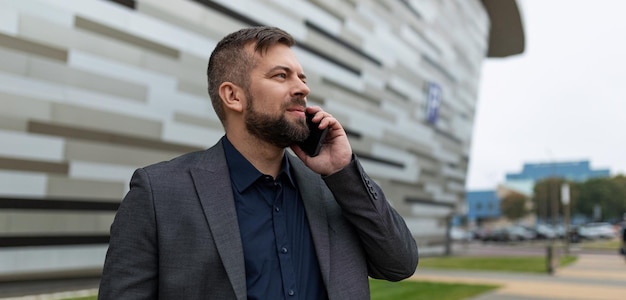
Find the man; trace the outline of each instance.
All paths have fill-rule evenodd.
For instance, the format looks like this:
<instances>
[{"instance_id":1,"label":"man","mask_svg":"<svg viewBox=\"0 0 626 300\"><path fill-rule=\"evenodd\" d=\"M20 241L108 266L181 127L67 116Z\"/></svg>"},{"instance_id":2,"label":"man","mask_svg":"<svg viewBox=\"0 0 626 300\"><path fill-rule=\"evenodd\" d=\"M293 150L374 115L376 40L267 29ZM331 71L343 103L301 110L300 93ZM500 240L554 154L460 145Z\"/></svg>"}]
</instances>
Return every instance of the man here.
<instances>
[{"instance_id":1,"label":"man","mask_svg":"<svg viewBox=\"0 0 626 300\"><path fill-rule=\"evenodd\" d=\"M209 93L215 110L225 129L225 135L216 145L205 151L187 154L169 161L138 169L131 180L131 189L122 202L111 228L111 236L99 292L100 299L369 299L368 276L397 282L412 275L418 263L417 247L402 218L389 204L380 188L369 178L354 155L342 125L331 115L318 107L306 107L306 96L310 93L302 68L291 49L294 39L282 30L271 27L252 27L232 33L219 42L209 60L208 72ZM313 121L329 130L319 155L310 158L296 144L306 138L309 132L305 120L305 111L314 114ZM298 158L285 151L289 146Z\"/></svg>"}]
</instances>

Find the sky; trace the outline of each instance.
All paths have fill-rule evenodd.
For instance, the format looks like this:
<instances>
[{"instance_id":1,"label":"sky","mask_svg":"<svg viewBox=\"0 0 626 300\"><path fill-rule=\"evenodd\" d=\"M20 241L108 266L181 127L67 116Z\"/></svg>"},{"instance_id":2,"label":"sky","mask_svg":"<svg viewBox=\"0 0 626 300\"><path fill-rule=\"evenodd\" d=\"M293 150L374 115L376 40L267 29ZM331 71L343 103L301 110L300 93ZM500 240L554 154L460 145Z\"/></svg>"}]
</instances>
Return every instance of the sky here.
<instances>
[{"instance_id":1,"label":"sky","mask_svg":"<svg viewBox=\"0 0 626 300\"><path fill-rule=\"evenodd\" d=\"M470 190L495 189L498 184L504 183L506 173L520 173L524 163L559 162L589 160L593 169L609 169L612 175L626 174L626 17L626 0L517 0L524 28L526 44L524 54L502 58L488 58L483 62L470 156L470 162L466 187Z\"/></svg>"}]
</instances>

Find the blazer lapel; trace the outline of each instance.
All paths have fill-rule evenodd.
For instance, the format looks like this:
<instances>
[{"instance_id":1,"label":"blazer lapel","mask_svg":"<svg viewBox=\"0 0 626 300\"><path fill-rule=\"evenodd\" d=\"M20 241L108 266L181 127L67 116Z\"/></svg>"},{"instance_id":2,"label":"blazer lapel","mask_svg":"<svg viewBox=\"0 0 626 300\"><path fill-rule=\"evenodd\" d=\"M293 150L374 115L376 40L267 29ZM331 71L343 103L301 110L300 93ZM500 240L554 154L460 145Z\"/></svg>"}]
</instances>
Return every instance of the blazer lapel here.
<instances>
[{"instance_id":1,"label":"blazer lapel","mask_svg":"<svg viewBox=\"0 0 626 300\"><path fill-rule=\"evenodd\" d=\"M243 251L230 179L221 141L206 151L202 160L196 167L191 169L191 174L205 215L215 243L227 274L235 292L237 299L243 300L247 299L246 290L245 265Z\"/></svg>"},{"instance_id":2,"label":"blazer lapel","mask_svg":"<svg viewBox=\"0 0 626 300\"><path fill-rule=\"evenodd\" d=\"M329 201L329 199L324 199L322 194L321 187L322 182L318 174L311 171L296 157L288 155L291 165L293 169L301 196L303 201L319 264L320 264L320 270L326 286L329 286L330 274L330 247L329 230L326 211L325 201Z\"/></svg>"}]
</instances>

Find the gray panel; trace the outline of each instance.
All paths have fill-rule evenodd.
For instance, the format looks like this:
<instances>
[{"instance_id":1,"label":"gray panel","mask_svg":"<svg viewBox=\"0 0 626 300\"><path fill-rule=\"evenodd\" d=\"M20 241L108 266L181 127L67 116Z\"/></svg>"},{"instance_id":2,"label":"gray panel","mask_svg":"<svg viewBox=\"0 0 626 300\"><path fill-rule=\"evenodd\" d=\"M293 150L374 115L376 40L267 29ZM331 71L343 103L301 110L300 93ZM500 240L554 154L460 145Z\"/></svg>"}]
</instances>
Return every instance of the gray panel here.
<instances>
[{"instance_id":1,"label":"gray panel","mask_svg":"<svg viewBox=\"0 0 626 300\"><path fill-rule=\"evenodd\" d=\"M0 71L12 73L23 76L27 74L28 57L21 52L20 52L3 47L0 47Z\"/></svg>"},{"instance_id":2,"label":"gray panel","mask_svg":"<svg viewBox=\"0 0 626 300\"><path fill-rule=\"evenodd\" d=\"M47 193L49 197L77 198L97 201L101 201L103 199L122 199L127 183L121 182L117 183L111 182L105 182L90 180L69 178L64 176L49 176L48 180Z\"/></svg>"},{"instance_id":3,"label":"gray panel","mask_svg":"<svg viewBox=\"0 0 626 300\"><path fill-rule=\"evenodd\" d=\"M162 134L162 124L157 121L133 117L130 113L126 115L83 107L60 103L55 103L52 108L52 120L59 123L76 126L78 128L92 129L100 131L105 131L148 138L159 139Z\"/></svg>"},{"instance_id":4,"label":"gray panel","mask_svg":"<svg viewBox=\"0 0 626 300\"><path fill-rule=\"evenodd\" d=\"M20 51L39 56L41 56L60 61L67 61L67 51L63 49L58 48L46 45L32 41L18 37L15 37L1 33L0 34L0 46Z\"/></svg>"}]
</instances>

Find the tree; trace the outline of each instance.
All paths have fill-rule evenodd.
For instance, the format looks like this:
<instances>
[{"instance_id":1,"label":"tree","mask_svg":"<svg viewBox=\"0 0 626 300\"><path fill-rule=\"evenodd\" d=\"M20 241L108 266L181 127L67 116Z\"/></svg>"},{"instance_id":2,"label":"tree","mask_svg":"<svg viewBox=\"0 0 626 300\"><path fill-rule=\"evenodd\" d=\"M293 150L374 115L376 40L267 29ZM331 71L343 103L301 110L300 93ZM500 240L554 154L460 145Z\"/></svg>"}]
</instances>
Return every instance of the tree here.
<instances>
[{"instance_id":1,"label":"tree","mask_svg":"<svg viewBox=\"0 0 626 300\"><path fill-rule=\"evenodd\" d=\"M511 191L506 195L502 198L500 207L503 215L509 219L513 221L517 220L527 215L530 211L527 207L528 202L528 198L523 194Z\"/></svg>"},{"instance_id":2,"label":"tree","mask_svg":"<svg viewBox=\"0 0 626 300\"><path fill-rule=\"evenodd\" d=\"M621 175L611 178L595 178L584 182L579 185L580 195L575 210L579 213L589 218L594 218L594 207L599 207L601 211L600 219L605 220L612 220L621 219L623 214L626 210L626 177Z\"/></svg>"},{"instance_id":3,"label":"tree","mask_svg":"<svg viewBox=\"0 0 626 300\"><path fill-rule=\"evenodd\" d=\"M580 185L564 180L566 179L553 177L554 178L548 178L537 182L534 187L533 197L532 199L535 211L539 219L543 219L546 222L556 216L558 218L564 215L564 206L562 203L561 186L565 183L569 184L570 188L570 208L574 208L576 203L578 202Z\"/></svg>"}]
</instances>

